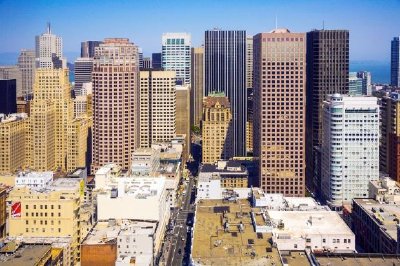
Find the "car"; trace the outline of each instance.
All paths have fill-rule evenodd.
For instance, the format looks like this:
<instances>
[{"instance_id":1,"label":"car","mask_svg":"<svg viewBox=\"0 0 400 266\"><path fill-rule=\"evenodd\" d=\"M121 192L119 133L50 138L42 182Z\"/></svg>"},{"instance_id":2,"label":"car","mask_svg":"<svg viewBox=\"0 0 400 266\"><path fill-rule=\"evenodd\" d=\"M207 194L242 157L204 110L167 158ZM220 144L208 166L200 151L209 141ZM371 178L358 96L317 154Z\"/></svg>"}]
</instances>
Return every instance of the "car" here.
<instances>
[{"instance_id":1,"label":"car","mask_svg":"<svg viewBox=\"0 0 400 266\"><path fill-rule=\"evenodd\" d=\"M180 248L178 251L179 256L180 254L181 256L182 251Z\"/></svg>"}]
</instances>

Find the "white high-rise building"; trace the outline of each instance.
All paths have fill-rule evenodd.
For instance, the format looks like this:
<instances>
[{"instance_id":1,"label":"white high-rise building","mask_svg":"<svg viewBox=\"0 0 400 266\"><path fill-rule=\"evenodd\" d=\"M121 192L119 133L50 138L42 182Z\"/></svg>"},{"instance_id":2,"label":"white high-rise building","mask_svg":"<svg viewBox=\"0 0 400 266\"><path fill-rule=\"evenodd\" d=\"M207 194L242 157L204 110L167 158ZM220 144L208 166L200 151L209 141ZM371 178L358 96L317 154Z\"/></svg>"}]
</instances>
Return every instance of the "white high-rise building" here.
<instances>
[{"instance_id":1,"label":"white high-rise building","mask_svg":"<svg viewBox=\"0 0 400 266\"><path fill-rule=\"evenodd\" d=\"M187 33L164 33L162 37L162 68L165 70L173 70L176 72L177 84L181 85L186 84L191 85L191 35Z\"/></svg>"},{"instance_id":2,"label":"white high-rise building","mask_svg":"<svg viewBox=\"0 0 400 266\"><path fill-rule=\"evenodd\" d=\"M40 35L35 37L36 53L36 67L43 68L53 68L55 67L54 63L54 59L62 60L62 67L65 68L66 66L66 60L61 57L63 57L62 48L63 50L62 42L62 38L51 33L51 27L48 23L46 32Z\"/></svg>"},{"instance_id":3,"label":"white high-rise building","mask_svg":"<svg viewBox=\"0 0 400 266\"><path fill-rule=\"evenodd\" d=\"M379 179L379 106L375 97L355 97L345 96L338 94L328 95L327 100L323 104L322 138L321 155L322 159L321 166L321 178L322 194L331 207L339 207L344 203L348 203L354 198L367 198L369 181Z\"/></svg>"}]
</instances>

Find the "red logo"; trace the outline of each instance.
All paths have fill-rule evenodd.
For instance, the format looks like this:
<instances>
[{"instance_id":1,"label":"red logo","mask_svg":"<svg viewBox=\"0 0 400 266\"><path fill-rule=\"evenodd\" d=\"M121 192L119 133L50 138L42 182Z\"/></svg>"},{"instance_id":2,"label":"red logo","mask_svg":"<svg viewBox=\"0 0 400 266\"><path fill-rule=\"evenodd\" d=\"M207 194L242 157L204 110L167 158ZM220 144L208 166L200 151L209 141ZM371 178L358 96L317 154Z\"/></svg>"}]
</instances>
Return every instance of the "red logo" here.
<instances>
[{"instance_id":1,"label":"red logo","mask_svg":"<svg viewBox=\"0 0 400 266\"><path fill-rule=\"evenodd\" d=\"M21 216L21 202L16 202L12 204L11 209L11 217L14 218L20 218Z\"/></svg>"}]
</instances>

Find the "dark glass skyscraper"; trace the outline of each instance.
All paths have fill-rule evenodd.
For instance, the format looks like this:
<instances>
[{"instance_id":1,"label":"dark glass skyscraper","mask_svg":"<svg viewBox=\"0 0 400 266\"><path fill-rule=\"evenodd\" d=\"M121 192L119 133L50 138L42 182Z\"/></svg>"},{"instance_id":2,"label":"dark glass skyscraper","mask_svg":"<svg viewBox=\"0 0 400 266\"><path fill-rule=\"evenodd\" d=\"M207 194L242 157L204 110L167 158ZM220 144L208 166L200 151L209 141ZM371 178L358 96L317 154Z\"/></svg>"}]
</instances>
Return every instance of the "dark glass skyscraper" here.
<instances>
[{"instance_id":1,"label":"dark glass skyscraper","mask_svg":"<svg viewBox=\"0 0 400 266\"><path fill-rule=\"evenodd\" d=\"M321 144L322 126L322 110L321 106L327 95L336 93L343 94L348 94L349 76L349 32L346 30L314 30L307 33L307 82L306 105L306 185L311 192L320 192L319 165L320 165L319 156L319 145Z\"/></svg>"},{"instance_id":2,"label":"dark glass skyscraper","mask_svg":"<svg viewBox=\"0 0 400 266\"><path fill-rule=\"evenodd\" d=\"M204 95L207 96L213 92L224 92L231 104L231 110L233 118L233 156L246 156L246 128L247 106L246 83L246 31L242 30L210 30L205 32L205 80Z\"/></svg>"},{"instance_id":3,"label":"dark glass skyscraper","mask_svg":"<svg viewBox=\"0 0 400 266\"><path fill-rule=\"evenodd\" d=\"M8 114L15 113L17 112L16 101L16 80L14 79L0 79L0 113Z\"/></svg>"},{"instance_id":4,"label":"dark glass skyscraper","mask_svg":"<svg viewBox=\"0 0 400 266\"><path fill-rule=\"evenodd\" d=\"M391 85L393 86L400 87L400 37L394 37L391 43Z\"/></svg>"},{"instance_id":5,"label":"dark glass skyscraper","mask_svg":"<svg viewBox=\"0 0 400 266\"><path fill-rule=\"evenodd\" d=\"M102 42L100 41L83 41L85 42L81 42L81 57L88 57L93 58L95 54L95 48L99 46Z\"/></svg>"},{"instance_id":6,"label":"dark glass skyscraper","mask_svg":"<svg viewBox=\"0 0 400 266\"><path fill-rule=\"evenodd\" d=\"M160 53L152 53L152 68L155 69L161 69L162 67L162 54Z\"/></svg>"}]
</instances>

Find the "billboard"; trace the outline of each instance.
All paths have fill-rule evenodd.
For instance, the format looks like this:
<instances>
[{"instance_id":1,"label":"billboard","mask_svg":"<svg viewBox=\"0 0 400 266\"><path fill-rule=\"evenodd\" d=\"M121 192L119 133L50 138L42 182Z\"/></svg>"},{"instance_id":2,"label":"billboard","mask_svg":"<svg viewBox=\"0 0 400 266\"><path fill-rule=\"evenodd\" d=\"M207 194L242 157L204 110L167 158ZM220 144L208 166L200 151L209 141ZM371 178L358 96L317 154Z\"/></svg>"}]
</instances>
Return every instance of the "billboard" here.
<instances>
[{"instance_id":1,"label":"billboard","mask_svg":"<svg viewBox=\"0 0 400 266\"><path fill-rule=\"evenodd\" d=\"M11 207L11 217L14 218L20 218L21 216L21 202L14 202Z\"/></svg>"}]
</instances>

